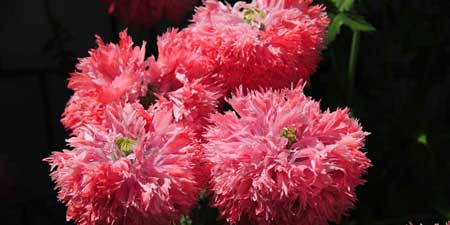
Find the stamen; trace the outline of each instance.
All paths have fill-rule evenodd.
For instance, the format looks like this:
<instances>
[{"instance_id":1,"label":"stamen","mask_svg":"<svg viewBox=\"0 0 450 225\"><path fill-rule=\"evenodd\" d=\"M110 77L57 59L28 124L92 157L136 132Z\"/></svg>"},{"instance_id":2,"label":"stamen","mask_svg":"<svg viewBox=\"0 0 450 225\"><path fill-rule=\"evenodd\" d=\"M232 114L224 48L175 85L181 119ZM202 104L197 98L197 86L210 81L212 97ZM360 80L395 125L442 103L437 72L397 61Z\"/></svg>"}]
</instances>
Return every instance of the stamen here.
<instances>
[{"instance_id":1,"label":"stamen","mask_svg":"<svg viewBox=\"0 0 450 225\"><path fill-rule=\"evenodd\" d=\"M283 128L281 132L280 136L288 139L288 145L287 143L286 148L289 148L297 141L296 136L296 131L294 129L290 128Z\"/></svg>"},{"instance_id":2,"label":"stamen","mask_svg":"<svg viewBox=\"0 0 450 225\"><path fill-rule=\"evenodd\" d=\"M136 143L136 141L134 140L122 137L120 137L115 139L115 143L123 154L125 156L127 156L133 153L133 149L132 148Z\"/></svg>"},{"instance_id":3,"label":"stamen","mask_svg":"<svg viewBox=\"0 0 450 225\"><path fill-rule=\"evenodd\" d=\"M265 24L259 21L266 17L266 15L262 10L255 8L256 9L249 8L244 11L244 20L247 24L252 25L257 25L258 29L261 30L265 30Z\"/></svg>"}]
</instances>

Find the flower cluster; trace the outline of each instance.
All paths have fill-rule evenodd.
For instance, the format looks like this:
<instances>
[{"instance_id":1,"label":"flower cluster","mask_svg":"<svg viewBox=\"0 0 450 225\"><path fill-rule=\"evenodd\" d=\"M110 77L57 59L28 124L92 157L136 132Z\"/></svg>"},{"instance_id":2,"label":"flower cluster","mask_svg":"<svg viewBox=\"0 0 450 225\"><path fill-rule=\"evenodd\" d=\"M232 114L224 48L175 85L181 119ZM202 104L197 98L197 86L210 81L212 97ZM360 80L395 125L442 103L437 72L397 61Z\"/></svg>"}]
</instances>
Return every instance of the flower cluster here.
<instances>
[{"instance_id":1,"label":"flower cluster","mask_svg":"<svg viewBox=\"0 0 450 225\"><path fill-rule=\"evenodd\" d=\"M215 0L205 0L203 6L197 7L192 24L181 30L171 29L158 38L158 58L145 57L145 43L140 47L136 47L126 31L121 31L119 44L105 43L97 36L98 48L90 50L88 58L81 58L69 80L69 87L74 93L67 105L61 121L72 134L68 141L69 149L54 153L45 160L51 165L51 175L59 192L58 198L67 205L67 219L82 225L140 225L144 224L163 225L176 223L181 215L188 215L195 206L200 192L206 189L211 197L211 206L217 208L224 219L230 224L248 223L254 225L288 224L325 225L329 221L338 222L356 200L355 188L364 183L362 176L371 165L362 149L366 135L357 120L349 117L349 108L322 112L318 103L303 94L303 87L317 66L328 20L322 6L312 6L310 0L255 0L251 3L239 2L232 6ZM132 20L139 16L157 17L163 14L160 4L166 8L170 1L116 1L107 1L111 10ZM177 7L184 8L196 1L177 1ZM142 13L129 13L130 8Z\"/></svg>"}]
</instances>

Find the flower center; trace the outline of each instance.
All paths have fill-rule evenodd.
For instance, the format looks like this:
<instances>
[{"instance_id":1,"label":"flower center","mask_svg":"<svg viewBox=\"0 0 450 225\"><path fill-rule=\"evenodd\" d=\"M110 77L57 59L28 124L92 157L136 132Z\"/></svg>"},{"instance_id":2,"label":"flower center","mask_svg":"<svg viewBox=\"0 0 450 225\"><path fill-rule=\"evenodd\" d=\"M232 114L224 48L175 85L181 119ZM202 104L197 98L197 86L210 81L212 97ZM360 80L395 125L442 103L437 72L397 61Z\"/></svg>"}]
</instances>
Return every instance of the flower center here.
<instances>
[{"instance_id":1,"label":"flower center","mask_svg":"<svg viewBox=\"0 0 450 225\"><path fill-rule=\"evenodd\" d=\"M287 142L286 148L289 148L297 141L296 136L296 131L294 129L285 127L285 128L282 129L280 136L288 139L288 144Z\"/></svg>"},{"instance_id":2,"label":"flower center","mask_svg":"<svg viewBox=\"0 0 450 225\"><path fill-rule=\"evenodd\" d=\"M244 10L244 20L247 24L257 26L259 30L265 30L265 24L261 22L266 16L266 12L265 14L262 10L255 8L249 8Z\"/></svg>"},{"instance_id":3,"label":"flower center","mask_svg":"<svg viewBox=\"0 0 450 225\"><path fill-rule=\"evenodd\" d=\"M134 140L122 137L118 137L120 138L116 138L114 142L118 147L123 155L126 156L127 156L133 153L132 147L136 144L136 141Z\"/></svg>"}]
</instances>

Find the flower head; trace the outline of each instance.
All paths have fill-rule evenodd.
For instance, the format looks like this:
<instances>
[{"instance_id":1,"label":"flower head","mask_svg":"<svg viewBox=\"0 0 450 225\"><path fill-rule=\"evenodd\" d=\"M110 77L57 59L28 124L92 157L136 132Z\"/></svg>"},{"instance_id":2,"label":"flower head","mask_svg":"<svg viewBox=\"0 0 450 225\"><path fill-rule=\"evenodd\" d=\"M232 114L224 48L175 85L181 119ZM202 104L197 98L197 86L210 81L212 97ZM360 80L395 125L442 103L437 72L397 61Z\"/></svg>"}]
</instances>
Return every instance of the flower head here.
<instances>
[{"instance_id":1,"label":"flower head","mask_svg":"<svg viewBox=\"0 0 450 225\"><path fill-rule=\"evenodd\" d=\"M72 73L69 79L69 87L76 92L69 102L64 113L63 124L68 128L75 129L80 126L90 122L92 118L94 123L98 122L98 118L104 117L101 113L107 103L128 102L132 103L138 101L141 97L146 95L148 84L156 82L157 78L152 78L150 73L147 72L149 62L144 60L145 54L145 42L141 48L133 46L133 42L126 31L120 32L120 42L118 45L114 44L105 44L100 37L97 36L97 40L98 48L90 50L90 57L82 58L77 66L77 71Z\"/></svg>"},{"instance_id":2,"label":"flower head","mask_svg":"<svg viewBox=\"0 0 450 225\"><path fill-rule=\"evenodd\" d=\"M279 1L267 0L255 0L251 3L237 2L233 7L215 0L207 0L204 7L197 8L193 19L194 23L189 26L184 32L188 33L190 49L193 49L216 61L217 71L231 91L241 85L245 88L254 89L261 87L271 87L277 89L290 86L292 83L296 84L300 80L307 80L311 73L314 72L320 58L319 53L322 47L322 41L329 21L322 6L310 6L311 0L283 0Z\"/></svg>"},{"instance_id":3,"label":"flower head","mask_svg":"<svg viewBox=\"0 0 450 225\"><path fill-rule=\"evenodd\" d=\"M163 107L168 108L172 111L175 121L179 123L180 125L190 127L197 135L200 139L205 127L205 126L209 124L208 117L213 113L217 111L218 99L220 96L221 91L220 87L208 85L203 83L203 80L199 79L193 81L189 81L184 74L176 74L178 80L183 83L183 86L178 89L167 93L167 98L160 98L156 103L156 107Z\"/></svg>"},{"instance_id":4,"label":"flower head","mask_svg":"<svg viewBox=\"0 0 450 225\"><path fill-rule=\"evenodd\" d=\"M193 43L194 39L191 34L185 30L179 31L175 29L171 29L158 38L158 60L150 65L150 73L154 77L160 77L159 81L160 91L163 93L175 90L181 87L184 84L177 78L177 74L183 74L190 81L201 79L203 84L211 86L217 85L217 83L222 81L218 79L215 71L217 67L215 60L208 56L203 54Z\"/></svg>"},{"instance_id":5,"label":"flower head","mask_svg":"<svg viewBox=\"0 0 450 225\"><path fill-rule=\"evenodd\" d=\"M59 190L58 198L67 205L67 218L75 221L81 225L106 224L131 225L154 224L166 225L176 220L180 214L188 214L196 203L198 194L202 187L197 180L197 171L193 170L197 161L197 154L200 147L194 139L194 135L189 129L178 126L173 123L171 114L163 110L157 111L152 108L147 111L139 104L110 104L105 107L105 116L101 125L87 125L79 128L75 136L68 140L73 149L60 152L54 152L47 160L51 165L53 171L51 175Z\"/></svg>"},{"instance_id":6,"label":"flower head","mask_svg":"<svg viewBox=\"0 0 450 225\"><path fill-rule=\"evenodd\" d=\"M244 96L242 88L228 101L236 112L217 113L210 117L213 125L209 127L205 136L208 142L205 146L206 155L212 164L212 189L215 193L214 203L229 222L234 224L243 218L260 225L281 224L323 225L330 221L338 221L353 204L356 199L355 188L365 182L361 177L371 165L370 161L360 149L364 146L364 138L368 133L364 132L356 120L349 117L347 109L339 109L333 112L327 111L321 112L319 104L302 94L302 85L294 89L283 89L279 91L251 92Z\"/></svg>"},{"instance_id":7,"label":"flower head","mask_svg":"<svg viewBox=\"0 0 450 225\"><path fill-rule=\"evenodd\" d=\"M70 128L74 130L79 127L85 124L90 124L97 125L101 124L104 117L104 105L99 103L97 99L97 95L93 92L89 92L81 94L75 93L70 99L66 105L61 122L66 128Z\"/></svg>"}]
</instances>

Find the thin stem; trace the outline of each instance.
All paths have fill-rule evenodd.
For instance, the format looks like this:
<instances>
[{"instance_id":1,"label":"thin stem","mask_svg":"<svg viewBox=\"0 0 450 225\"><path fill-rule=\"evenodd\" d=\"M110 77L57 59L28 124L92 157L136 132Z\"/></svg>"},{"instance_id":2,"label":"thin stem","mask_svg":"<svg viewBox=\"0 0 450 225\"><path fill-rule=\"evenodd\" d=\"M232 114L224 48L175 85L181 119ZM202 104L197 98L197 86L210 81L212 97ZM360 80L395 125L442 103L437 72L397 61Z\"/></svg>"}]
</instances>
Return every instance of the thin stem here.
<instances>
[{"instance_id":1,"label":"thin stem","mask_svg":"<svg viewBox=\"0 0 450 225\"><path fill-rule=\"evenodd\" d=\"M350 103L352 99L354 82L356 72L356 68L358 55L360 38L360 32L358 31L354 31L353 34L352 42L349 60L348 71L348 78L347 76L348 84L348 88L347 86L348 94L348 102Z\"/></svg>"}]
</instances>

